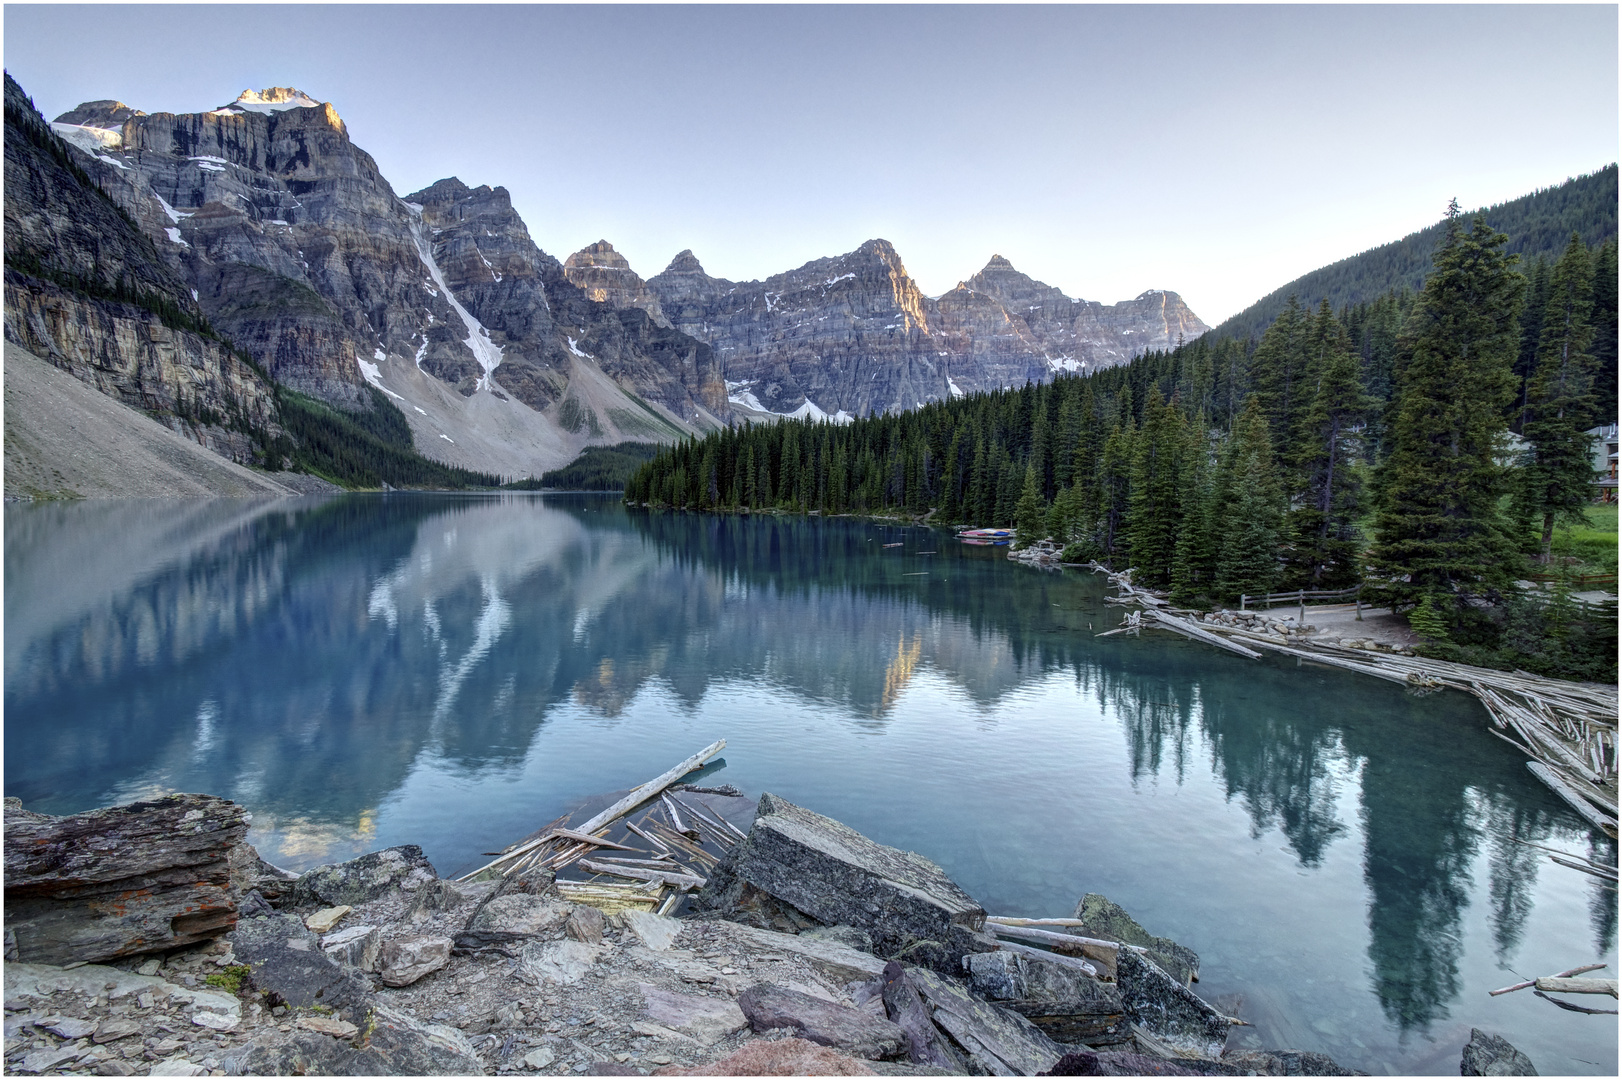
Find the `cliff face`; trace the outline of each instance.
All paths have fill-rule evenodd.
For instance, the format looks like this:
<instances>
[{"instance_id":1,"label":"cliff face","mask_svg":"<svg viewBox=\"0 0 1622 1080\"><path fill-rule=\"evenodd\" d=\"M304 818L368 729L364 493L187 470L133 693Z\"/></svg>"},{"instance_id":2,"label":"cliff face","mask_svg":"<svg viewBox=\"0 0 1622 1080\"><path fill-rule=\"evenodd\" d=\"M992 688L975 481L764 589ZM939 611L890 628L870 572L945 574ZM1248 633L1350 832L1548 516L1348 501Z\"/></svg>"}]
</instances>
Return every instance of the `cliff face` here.
<instances>
[{"instance_id":1,"label":"cliff face","mask_svg":"<svg viewBox=\"0 0 1622 1080\"><path fill-rule=\"evenodd\" d=\"M1174 293L1148 292L1134 300L1110 306L1074 299L1015 270L1008 261L996 255L980 273L937 299L922 296L890 243L874 239L846 256L816 261L763 282L736 283L707 276L691 251L684 251L647 285L677 328L713 345L726 364L734 408L749 413L832 415L903 409L954 395L1050 379L1058 371L1094 370L1125 362L1146 349L1173 347L1181 334L1192 337L1206 328Z\"/></svg>"},{"instance_id":2,"label":"cliff face","mask_svg":"<svg viewBox=\"0 0 1622 1080\"><path fill-rule=\"evenodd\" d=\"M95 186L29 103L20 86L5 77L5 337L118 400L146 412L174 430L235 461L253 461L256 441L278 435L272 386L260 373L202 330L204 313L182 278L149 241ZM126 107L104 101L104 113Z\"/></svg>"},{"instance_id":3,"label":"cliff face","mask_svg":"<svg viewBox=\"0 0 1622 1080\"><path fill-rule=\"evenodd\" d=\"M346 407L366 407L368 383L390 395L411 423L419 451L450 463L511 475L536 473L569 460L586 443L627 438L675 438L723 422L705 402L726 411L725 384L708 347L636 313L591 301L531 239L503 188L469 188L453 177L401 200L366 153L354 145L334 107L288 87L245 92L234 103L208 112L147 115L116 101L88 102L59 119L54 128L81 150L103 189L136 220L214 323L289 385Z\"/></svg>"},{"instance_id":4,"label":"cliff face","mask_svg":"<svg viewBox=\"0 0 1622 1080\"><path fill-rule=\"evenodd\" d=\"M563 265L569 281L583 290L588 299L618 308L634 307L646 311L658 327L668 328L672 325L662 312L658 299L618 252L605 240L601 240L569 256Z\"/></svg>"}]
</instances>

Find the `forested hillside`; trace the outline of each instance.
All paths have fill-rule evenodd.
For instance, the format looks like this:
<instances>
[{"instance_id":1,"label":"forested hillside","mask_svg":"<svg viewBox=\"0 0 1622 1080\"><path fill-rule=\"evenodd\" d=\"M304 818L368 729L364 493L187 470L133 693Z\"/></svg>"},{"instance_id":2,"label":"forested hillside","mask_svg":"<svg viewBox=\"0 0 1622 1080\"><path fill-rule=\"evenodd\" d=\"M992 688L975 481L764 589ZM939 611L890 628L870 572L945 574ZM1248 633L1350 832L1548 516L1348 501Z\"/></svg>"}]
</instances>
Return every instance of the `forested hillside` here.
<instances>
[{"instance_id":1,"label":"forested hillside","mask_svg":"<svg viewBox=\"0 0 1622 1080\"><path fill-rule=\"evenodd\" d=\"M1287 283L1212 329L1208 336L1255 339L1274 321L1293 295L1309 305L1327 298L1334 309L1371 301L1392 290L1418 290L1432 266L1432 255L1444 232L1441 223L1327 266ZM1520 255L1523 272L1541 258L1550 263L1559 257L1574 230L1590 248L1617 239L1618 167L1612 166L1480 211L1489 225L1508 236L1507 252Z\"/></svg>"},{"instance_id":2,"label":"forested hillside","mask_svg":"<svg viewBox=\"0 0 1622 1080\"><path fill-rule=\"evenodd\" d=\"M629 503L700 510L927 515L932 522L1017 527L1021 543L1048 536L1066 545L1068 561L1100 559L1193 605L1286 588L1337 588L1363 582L1389 603L1436 613L1433 640L1485 662L1510 662L1555 673L1615 674L1615 625L1572 635L1569 609L1561 628L1543 626L1555 609L1515 600L1515 578L1549 557L1552 524L1581 516L1593 479L1584 432L1603 411L1594 394L1603 335L1609 333L1610 379L1615 377L1616 243L1595 250L1573 237L1539 284L1516 271L1503 235L1454 211L1444 224L1434 269L1419 292L1393 292L1337 312L1326 300L1309 310L1291 298L1255 344L1213 335L1093 375L981 394L843 425L797 421L718 432L664 451L635 473L625 489ZM1523 453L1506 442L1512 424L1531 442ZM1505 644L1512 622L1520 645Z\"/></svg>"}]
</instances>

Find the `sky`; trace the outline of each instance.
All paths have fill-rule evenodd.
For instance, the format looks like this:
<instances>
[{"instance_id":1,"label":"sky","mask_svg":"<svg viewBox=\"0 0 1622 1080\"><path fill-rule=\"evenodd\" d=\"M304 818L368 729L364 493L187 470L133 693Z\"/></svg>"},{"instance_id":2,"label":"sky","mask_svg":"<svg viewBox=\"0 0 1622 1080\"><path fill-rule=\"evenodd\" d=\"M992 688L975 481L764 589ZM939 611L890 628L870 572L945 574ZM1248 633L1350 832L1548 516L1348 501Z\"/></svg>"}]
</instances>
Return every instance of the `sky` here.
<instances>
[{"instance_id":1,"label":"sky","mask_svg":"<svg viewBox=\"0 0 1622 1080\"><path fill-rule=\"evenodd\" d=\"M1175 290L1212 326L1300 274L1432 224L1454 196L1468 209L1505 201L1618 160L1618 9L1616 5L1362 6L897 6L7 5L2 13L4 66L51 119L86 99L115 98L144 111L194 112L225 104L244 89L291 85L332 104L401 196L448 176L507 189L539 247L560 259L598 239L608 239L647 278L690 248L714 277L759 279L882 237L892 242L922 290L935 296L976 273L994 253L1074 297L1113 303L1152 288Z\"/></svg>"}]
</instances>

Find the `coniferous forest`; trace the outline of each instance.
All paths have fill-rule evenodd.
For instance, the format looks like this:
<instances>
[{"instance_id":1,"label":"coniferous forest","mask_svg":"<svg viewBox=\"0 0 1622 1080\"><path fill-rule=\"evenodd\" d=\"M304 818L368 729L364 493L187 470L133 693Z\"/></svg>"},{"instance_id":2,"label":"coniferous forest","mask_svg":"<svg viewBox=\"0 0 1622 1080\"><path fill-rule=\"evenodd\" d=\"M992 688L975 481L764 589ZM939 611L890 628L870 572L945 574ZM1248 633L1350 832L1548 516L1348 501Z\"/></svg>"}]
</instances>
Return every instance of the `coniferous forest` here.
<instances>
[{"instance_id":1,"label":"coniferous forest","mask_svg":"<svg viewBox=\"0 0 1622 1080\"><path fill-rule=\"evenodd\" d=\"M1257 340L1207 334L1171 351L1149 352L1120 367L838 424L794 421L724 430L668 448L634 473L624 489L630 504L704 511L906 515L941 524L1016 527L1020 544L1047 537L1065 546L1064 560L1134 568L1137 583L1169 590L1175 603L1206 606L1282 589L1337 589L1362 583L1365 598L1417 614L1435 655L1574 678L1616 680L1616 624L1570 601L1564 586L1530 597L1514 584L1531 572L1552 570L1549 542L1556 522L1581 520L1594 480L1586 429L1615 418L1618 248L1614 239L1592 248L1573 233L1557 258L1524 267L1480 216L1469 221L1451 205L1421 290L1399 290L1337 310L1291 297Z\"/></svg>"}]
</instances>

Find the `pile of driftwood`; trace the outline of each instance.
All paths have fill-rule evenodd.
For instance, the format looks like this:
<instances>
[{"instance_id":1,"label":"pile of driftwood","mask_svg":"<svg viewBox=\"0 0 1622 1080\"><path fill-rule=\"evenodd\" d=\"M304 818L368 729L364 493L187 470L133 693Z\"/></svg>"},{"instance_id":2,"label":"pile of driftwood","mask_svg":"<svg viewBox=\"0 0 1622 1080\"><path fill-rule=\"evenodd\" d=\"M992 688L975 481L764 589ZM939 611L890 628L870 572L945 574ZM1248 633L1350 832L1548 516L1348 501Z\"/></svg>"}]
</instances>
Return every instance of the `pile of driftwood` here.
<instances>
[{"instance_id":1,"label":"pile of driftwood","mask_svg":"<svg viewBox=\"0 0 1622 1080\"><path fill-rule=\"evenodd\" d=\"M1319 642L1284 643L1271 636L1219 624L1197 625L1188 613L1171 607L1165 599L1131 584L1131 569L1117 574L1095 563L1090 568L1106 573L1121 592L1106 602L1142 605L1141 616L1111 634L1151 627L1166 629L1258 660L1263 649L1396 682L1420 694L1454 688L1480 699L1497 730L1492 733L1516 746L1533 759L1527 764L1532 773L1586 820L1614 839L1618 836L1618 687L1540 677L1524 672L1506 672L1437 660L1378 653ZM1595 875L1616 882L1615 869Z\"/></svg>"},{"instance_id":2,"label":"pile of driftwood","mask_svg":"<svg viewBox=\"0 0 1622 1080\"><path fill-rule=\"evenodd\" d=\"M588 903L608 911L635 909L668 914L680 903L683 893L704 886L708 872L745 834L719 813L709 813L682 797L677 782L715 757L726 745L723 738L637 788L573 829L568 814L498 853L498 858L456 880L509 882L545 875L554 876L557 890L572 903ZM558 875L571 870L583 876L567 879ZM644 811L637 821L628 816L640 808Z\"/></svg>"}]
</instances>

